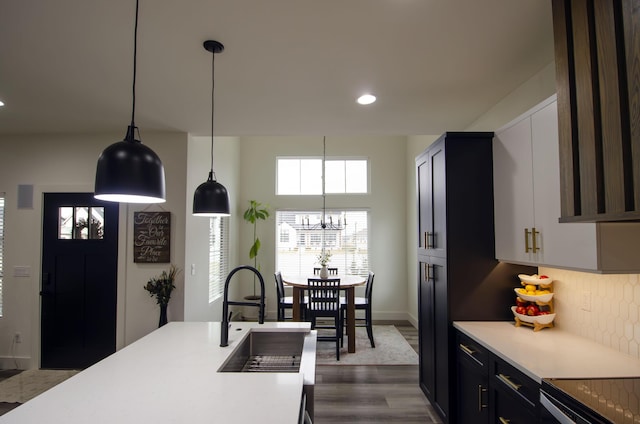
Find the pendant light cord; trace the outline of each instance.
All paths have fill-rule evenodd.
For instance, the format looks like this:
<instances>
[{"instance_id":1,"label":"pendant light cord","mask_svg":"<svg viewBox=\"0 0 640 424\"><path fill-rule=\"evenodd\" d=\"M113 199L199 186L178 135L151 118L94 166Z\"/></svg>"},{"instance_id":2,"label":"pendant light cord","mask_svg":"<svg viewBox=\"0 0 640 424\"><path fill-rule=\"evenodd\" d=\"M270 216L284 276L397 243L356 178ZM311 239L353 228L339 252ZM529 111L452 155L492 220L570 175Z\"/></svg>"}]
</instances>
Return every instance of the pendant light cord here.
<instances>
[{"instance_id":1,"label":"pendant light cord","mask_svg":"<svg viewBox=\"0 0 640 424\"><path fill-rule=\"evenodd\" d=\"M133 66L133 72L132 95L132 106L131 123L128 129L126 139L129 141L135 141L135 137L134 132L137 129L134 122L135 118L136 90L137 61L137 44L138 22L139 0L136 0L135 20L134 27L134 43ZM138 129L138 138L140 138L139 133Z\"/></svg>"},{"instance_id":2,"label":"pendant light cord","mask_svg":"<svg viewBox=\"0 0 640 424\"><path fill-rule=\"evenodd\" d=\"M215 71L215 50L212 53L212 77L211 100L211 150L210 154L211 172L210 177L213 177L214 182L216 180L214 175L213 168L213 159L214 137L214 100L215 78L214 79Z\"/></svg>"}]
</instances>

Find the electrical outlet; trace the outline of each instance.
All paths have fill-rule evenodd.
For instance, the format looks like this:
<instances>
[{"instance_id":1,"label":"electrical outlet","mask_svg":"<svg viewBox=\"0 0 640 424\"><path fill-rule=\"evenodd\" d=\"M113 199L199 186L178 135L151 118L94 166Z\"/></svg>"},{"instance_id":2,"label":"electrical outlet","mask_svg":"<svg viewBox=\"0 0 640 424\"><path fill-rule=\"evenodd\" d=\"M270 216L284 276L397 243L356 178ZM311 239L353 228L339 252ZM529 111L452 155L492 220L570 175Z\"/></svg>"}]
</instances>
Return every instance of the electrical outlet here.
<instances>
[{"instance_id":1,"label":"electrical outlet","mask_svg":"<svg viewBox=\"0 0 640 424\"><path fill-rule=\"evenodd\" d=\"M21 334L20 332L16 332L14 335L14 339L15 343L22 343L22 339Z\"/></svg>"},{"instance_id":2,"label":"electrical outlet","mask_svg":"<svg viewBox=\"0 0 640 424\"><path fill-rule=\"evenodd\" d=\"M584 291L582 292L581 305L581 309L585 311L591 311L591 292L589 291Z\"/></svg>"}]
</instances>

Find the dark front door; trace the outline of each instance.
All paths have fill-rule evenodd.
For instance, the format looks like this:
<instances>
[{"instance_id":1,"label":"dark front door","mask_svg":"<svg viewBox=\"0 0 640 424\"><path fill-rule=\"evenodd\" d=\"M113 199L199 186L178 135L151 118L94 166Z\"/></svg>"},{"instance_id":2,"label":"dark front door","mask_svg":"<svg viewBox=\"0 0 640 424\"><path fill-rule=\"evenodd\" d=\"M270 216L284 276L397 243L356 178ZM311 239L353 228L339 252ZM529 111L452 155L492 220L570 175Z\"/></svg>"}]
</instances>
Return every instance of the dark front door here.
<instances>
[{"instance_id":1,"label":"dark front door","mask_svg":"<svg viewBox=\"0 0 640 424\"><path fill-rule=\"evenodd\" d=\"M115 352L116 331L117 255L118 221L119 204L94 200L93 193L44 193L41 305L41 368L85 368Z\"/></svg>"}]
</instances>

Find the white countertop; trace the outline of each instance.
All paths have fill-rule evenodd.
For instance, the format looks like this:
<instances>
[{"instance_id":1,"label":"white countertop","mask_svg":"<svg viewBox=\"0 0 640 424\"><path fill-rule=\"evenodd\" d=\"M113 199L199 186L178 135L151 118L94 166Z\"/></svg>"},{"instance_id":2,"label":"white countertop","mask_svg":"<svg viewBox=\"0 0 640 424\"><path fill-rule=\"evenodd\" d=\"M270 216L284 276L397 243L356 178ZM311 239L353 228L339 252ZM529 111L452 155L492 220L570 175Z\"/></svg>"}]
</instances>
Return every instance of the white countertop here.
<instances>
[{"instance_id":1,"label":"white countertop","mask_svg":"<svg viewBox=\"0 0 640 424\"><path fill-rule=\"evenodd\" d=\"M292 331L309 330L309 323L293 323L271 322L261 325L245 322L233 322L229 334L229 347L220 348L220 322L171 322L15 409L0 417L0 423L35 423L40 422L74 424L125 423L251 423L295 423L298 418L304 377L299 373L217 373L218 369L252 327L257 331L277 328Z\"/></svg>"},{"instance_id":2,"label":"white countertop","mask_svg":"<svg viewBox=\"0 0 640 424\"><path fill-rule=\"evenodd\" d=\"M580 337L556 328L548 328L535 332L529 327L515 327L514 322L468 322L456 321L453 326L466 334L538 382L545 378L593 378L616 377L640 377L640 359L620 352L585 338Z\"/></svg>"}]
</instances>

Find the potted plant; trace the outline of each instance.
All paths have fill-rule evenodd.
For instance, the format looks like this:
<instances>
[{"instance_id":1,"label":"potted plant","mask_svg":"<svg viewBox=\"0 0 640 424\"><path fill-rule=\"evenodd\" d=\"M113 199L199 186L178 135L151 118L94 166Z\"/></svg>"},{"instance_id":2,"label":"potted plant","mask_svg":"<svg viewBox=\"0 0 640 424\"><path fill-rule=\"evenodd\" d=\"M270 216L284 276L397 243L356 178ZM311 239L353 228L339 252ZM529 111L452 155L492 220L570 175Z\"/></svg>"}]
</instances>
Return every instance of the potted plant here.
<instances>
[{"instance_id":1,"label":"potted plant","mask_svg":"<svg viewBox=\"0 0 640 424\"><path fill-rule=\"evenodd\" d=\"M143 288L148 291L151 297L155 296L157 302L160 306L160 315L158 328L164 325L168 322L167 315L167 308L171 295L172 291L175 287L174 283L176 275L181 271L176 266L172 264L169 269L169 271L163 271L159 277L152 277Z\"/></svg>"},{"instance_id":2,"label":"potted plant","mask_svg":"<svg viewBox=\"0 0 640 424\"><path fill-rule=\"evenodd\" d=\"M257 234L257 224L259 220L266 220L270 217L270 212L267 205L265 205L255 200L249 200L249 206L245 211L243 217L245 221L253 225L253 243L250 248L249 253L249 259L253 259L254 263L253 266L260 272L260 266L258 262L258 254L260 250L261 244L260 240ZM245 296L245 299L254 301L260 299L256 294L256 277L254 274L253 285L253 295Z\"/></svg>"}]
</instances>

